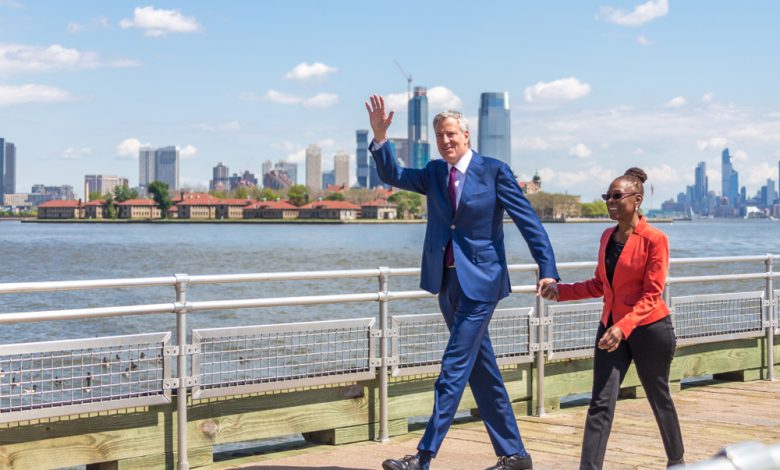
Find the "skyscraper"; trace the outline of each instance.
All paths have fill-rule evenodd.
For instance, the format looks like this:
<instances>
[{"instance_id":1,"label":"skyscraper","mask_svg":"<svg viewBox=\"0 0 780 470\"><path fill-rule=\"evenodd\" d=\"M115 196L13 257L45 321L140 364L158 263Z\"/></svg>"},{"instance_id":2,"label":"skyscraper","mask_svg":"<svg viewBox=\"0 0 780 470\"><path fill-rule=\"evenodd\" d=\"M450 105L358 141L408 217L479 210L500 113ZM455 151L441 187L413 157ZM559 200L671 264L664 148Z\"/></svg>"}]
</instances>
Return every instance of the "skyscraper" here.
<instances>
[{"instance_id":1,"label":"skyscraper","mask_svg":"<svg viewBox=\"0 0 780 470\"><path fill-rule=\"evenodd\" d=\"M4 147L4 157L5 161L4 168L4 173L1 171L3 181L1 194L16 194L16 148L14 144L9 142L5 142Z\"/></svg>"},{"instance_id":2,"label":"skyscraper","mask_svg":"<svg viewBox=\"0 0 780 470\"><path fill-rule=\"evenodd\" d=\"M5 193L4 187L5 173L5 139L0 137L0 199ZM2 201L0 201L0 205L2 205Z\"/></svg>"},{"instance_id":3,"label":"skyscraper","mask_svg":"<svg viewBox=\"0 0 780 470\"><path fill-rule=\"evenodd\" d=\"M279 161L274 165L274 169L283 172L287 174L292 182L292 184L298 184L297 173L297 164L284 161Z\"/></svg>"},{"instance_id":4,"label":"skyscraper","mask_svg":"<svg viewBox=\"0 0 780 470\"><path fill-rule=\"evenodd\" d=\"M510 113L508 92L491 93L487 92L480 95L478 146L478 152L482 155L489 156L500 160L511 166L512 162L511 155L511 140Z\"/></svg>"},{"instance_id":5,"label":"skyscraper","mask_svg":"<svg viewBox=\"0 0 780 470\"><path fill-rule=\"evenodd\" d=\"M357 147L356 151L357 181L357 186L363 188L369 188L370 181L369 170L370 165L369 160L373 162L373 158L369 156L368 147L368 130L356 130L356 141Z\"/></svg>"},{"instance_id":6,"label":"skyscraper","mask_svg":"<svg viewBox=\"0 0 780 470\"><path fill-rule=\"evenodd\" d=\"M221 162L217 162L219 163L213 168L213 176L210 185L210 190L219 190L223 191L229 189L229 168Z\"/></svg>"},{"instance_id":7,"label":"skyscraper","mask_svg":"<svg viewBox=\"0 0 780 470\"><path fill-rule=\"evenodd\" d=\"M150 147L140 147L139 152L139 187L144 195L149 184L150 183L156 180L155 171L155 151Z\"/></svg>"},{"instance_id":8,"label":"skyscraper","mask_svg":"<svg viewBox=\"0 0 780 470\"><path fill-rule=\"evenodd\" d=\"M177 193L179 190L179 150L174 146L168 146L159 148L155 150L155 181L160 181L166 183L171 193Z\"/></svg>"},{"instance_id":9,"label":"skyscraper","mask_svg":"<svg viewBox=\"0 0 780 470\"><path fill-rule=\"evenodd\" d=\"M318 146L313 144L306 148L306 185L311 193L319 193L322 189L322 167L321 148Z\"/></svg>"},{"instance_id":10,"label":"skyscraper","mask_svg":"<svg viewBox=\"0 0 780 470\"><path fill-rule=\"evenodd\" d=\"M344 185L349 186L350 176L350 156L342 151L338 153L334 156L334 185Z\"/></svg>"},{"instance_id":11,"label":"skyscraper","mask_svg":"<svg viewBox=\"0 0 780 470\"><path fill-rule=\"evenodd\" d=\"M693 188L692 198L690 202L696 213L703 214L708 214L708 178L706 174L706 162L700 161L695 170L695 182Z\"/></svg>"},{"instance_id":12,"label":"skyscraper","mask_svg":"<svg viewBox=\"0 0 780 470\"><path fill-rule=\"evenodd\" d=\"M391 137L387 139L393 146L396 159L397 163L401 166L406 167L410 167L408 147L408 139L394 138Z\"/></svg>"},{"instance_id":13,"label":"skyscraper","mask_svg":"<svg viewBox=\"0 0 780 470\"><path fill-rule=\"evenodd\" d=\"M737 205L739 192L738 181L738 172L735 171L731 163L731 156L727 147L722 152L722 196L728 198L728 204L733 207Z\"/></svg>"},{"instance_id":14,"label":"skyscraper","mask_svg":"<svg viewBox=\"0 0 780 470\"><path fill-rule=\"evenodd\" d=\"M269 160L265 160L262 164L262 176L269 172L273 167L273 163Z\"/></svg>"},{"instance_id":15,"label":"skyscraper","mask_svg":"<svg viewBox=\"0 0 780 470\"><path fill-rule=\"evenodd\" d=\"M415 87L413 95L408 104L408 141L409 163L411 168L423 168L430 160L430 149L428 141L428 110L427 89L424 87Z\"/></svg>"},{"instance_id":16,"label":"skyscraper","mask_svg":"<svg viewBox=\"0 0 780 470\"><path fill-rule=\"evenodd\" d=\"M119 186L128 186L128 179L120 176L106 175L85 175L85 185L87 194L85 194L85 198L91 193L98 192L103 195L113 193L114 189Z\"/></svg>"}]
</instances>

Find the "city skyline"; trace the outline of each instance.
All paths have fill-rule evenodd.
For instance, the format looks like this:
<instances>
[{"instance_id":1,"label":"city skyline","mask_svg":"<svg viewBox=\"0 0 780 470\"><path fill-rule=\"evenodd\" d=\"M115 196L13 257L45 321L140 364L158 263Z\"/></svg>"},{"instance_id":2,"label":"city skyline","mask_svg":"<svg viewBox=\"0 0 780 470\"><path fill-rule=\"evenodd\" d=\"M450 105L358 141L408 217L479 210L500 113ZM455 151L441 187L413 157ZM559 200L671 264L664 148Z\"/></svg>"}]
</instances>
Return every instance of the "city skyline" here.
<instances>
[{"instance_id":1,"label":"city skyline","mask_svg":"<svg viewBox=\"0 0 780 470\"><path fill-rule=\"evenodd\" d=\"M427 88L428 124L435 113L449 107L462 111L470 121L473 147L477 149L480 95L485 92L507 92L512 106L512 167L522 180L529 180L538 169L546 190L581 195L585 202L597 198L612 178L634 164L647 170L655 190L655 207L694 182L695 167L704 160L711 189L719 190L722 179L719 151L728 145L741 184L751 195L775 175L780 155L780 105L774 82L778 65L768 59L778 35L771 21L780 13L780 5L762 2L756 9L726 2L703 5L671 1L584 1L559 10L545 4L502 4L491 11L491 28L464 41L452 41L455 58L444 59L436 54L442 39L430 22L443 21L457 31L473 28L477 9L466 1L447 11L406 1L397 4L398 9L413 8L421 22L379 21L388 37L378 60L374 45L363 39L374 35L376 27L362 19L383 16L379 6L347 1L329 9L308 0L270 6L175 2L155 6L75 1L66 4L19 0L0 4L0 136L16 144L16 192L28 192L33 184L73 186L79 194L85 174L129 175L131 187L138 185L138 148L176 143L181 151L181 185L206 187L215 162L258 173L264 160L305 164L305 148L313 142L322 148L322 170L329 171L339 150L349 153L352 185L357 178L355 132L368 126L362 103L370 93L382 93L397 112L390 136L406 138L408 83L392 60L396 59L413 78L412 85ZM439 157L429 133L431 159ZM258 56L244 51L262 50Z\"/></svg>"}]
</instances>

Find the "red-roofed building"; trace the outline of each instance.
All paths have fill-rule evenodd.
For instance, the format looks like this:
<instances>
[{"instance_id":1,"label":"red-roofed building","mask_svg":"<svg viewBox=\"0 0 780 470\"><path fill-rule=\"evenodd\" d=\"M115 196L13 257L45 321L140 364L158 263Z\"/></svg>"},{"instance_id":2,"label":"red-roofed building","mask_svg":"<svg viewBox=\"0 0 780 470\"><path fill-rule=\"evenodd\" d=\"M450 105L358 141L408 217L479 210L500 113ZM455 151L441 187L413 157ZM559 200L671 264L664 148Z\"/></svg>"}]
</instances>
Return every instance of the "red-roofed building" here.
<instances>
[{"instance_id":1,"label":"red-roofed building","mask_svg":"<svg viewBox=\"0 0 780 470\"><path fill-rule=\"evenodd\" d=\"M84 205L84 217L90 219L101 219L105 217L106 211L106 200L94 200L89 202Z\"/></svg>"},{"instance_id":2,"label":"red-roofed building","mask_svg":"<svg viewBox=\"0 0 780 470\"><path fill-rule=\"evenodd\" d=\"M299 218L320 219L351 220L358 219L360 212L360 207L345 201L335 201L323 200L313 202L305 205L299 208Z\"/></svg>"},{"instance_id":3,"label":"red-roofed building","mask_svg":"<svg viewBox=\"0 0 780 470\"><path fill-rule=\"evenodd\" d=\"M83 218L84 212L84 206L82 205L80 200L51 200L38 205L38 219L74 219Z\"/></svg>"},{"instance_id":4,"label":"red-roofed building","mask_svg":"<svg viewBox=\"0 0 780 470\"><path fill-rule=\"evenodd\" d=\"M223 199L217 201L215 214L217 219L239 219L243 218L243 209L251 204L253 201L249 199Z\"/></svg>"},{"instance_id":5,"label":"red-roofed building","mask_svg":"<svg viewBox=\"0 0 780 470\"><path fill-rule=\"evenodd\" d=\"M243 217L246 219L256 218L267 219L291 219L298 218L299 214L299 208L291 204L287 201L260 201L243 208Z\"/></svg>"},{"instance_id":6,"label":"red-roofed building","mask_svg":"<svg viewBox=\"0 0 780 470\"><path fill-rule=\"evenodd\" d=\"M374 190L376 194L377 199L388 199L395 192L393 188L389 188L377 187Z\"/></svg>"},{"instance_id":7,"label":"red-roofed building","mask_svg":"<svg viewBox=\"0 0 780 470\"><path fill-rule=\"evenodd\" d=\"M217 198L206 193L191 193L183 195L181 202L177 203L179 219L216 219L216 205L221 201Z\"/></svg>"},{"instance_id":8,"label":"red-roofed building","mask_svg":"<svg viewBox=\"0 0 780 470\"><path fill-rule=\"evenodd\" d=\"M329 185L331 184L327 185L325 189L325 193L342 193L348 191L349 189L348 185L344 184L340 185Z\"/></svg>"},{"instance_id":9,"label":"red-roofed building","mask_svg":"<svg viewBox=\"0 0 780 470\"><path fill-rule=\"evenodd\" d=\"M157 219L161 218L161 212L155 201L151 199L132 199L117 204L118 210L118 218L123 219Z\"/></svg>"},{"instance_id":10,"label":"red-roofed building","mask_svg":"<svg viewBox=\"0 0 780 470\"><path fill-rule=\"evenodd\" d=\"M397 218L397 205L389 202L383 199L375 199L377 200L370 201L361 205L361 218L368 219L374 219L391 220Z\"/></svg>"}]
</instances>

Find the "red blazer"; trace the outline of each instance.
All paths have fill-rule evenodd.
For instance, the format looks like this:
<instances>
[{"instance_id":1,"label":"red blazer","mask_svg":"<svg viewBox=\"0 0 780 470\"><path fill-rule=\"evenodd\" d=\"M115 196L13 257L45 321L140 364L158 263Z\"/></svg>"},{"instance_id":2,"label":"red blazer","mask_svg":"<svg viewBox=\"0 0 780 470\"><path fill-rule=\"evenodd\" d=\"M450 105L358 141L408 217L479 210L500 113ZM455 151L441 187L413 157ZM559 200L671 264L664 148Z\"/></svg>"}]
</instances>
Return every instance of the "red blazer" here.
<instances>
[{"instance_id":1,"label":"red blazer","mask_svg":"<svg viewBox=\"0 0 780 470\"><path fill-rule=\"evenodd\" d=\"M628 338L636 327L652 323L669 315L669 310L662 297L668 272L669 254L668 239L663 232L647 224L646 219L640 216L639 222L633 233L629 237L615 267L612 286L608 282L605 266L605 251L610 237L614 231L614 227L607 229L601 236L597 267L593 279L587 281L570 284L559 284L559 301L577 300L589 298L603 297L604 301L601 322L606 326L611 311L613 323L623 332L624 338Z\"/></svg>"}]
</instances>

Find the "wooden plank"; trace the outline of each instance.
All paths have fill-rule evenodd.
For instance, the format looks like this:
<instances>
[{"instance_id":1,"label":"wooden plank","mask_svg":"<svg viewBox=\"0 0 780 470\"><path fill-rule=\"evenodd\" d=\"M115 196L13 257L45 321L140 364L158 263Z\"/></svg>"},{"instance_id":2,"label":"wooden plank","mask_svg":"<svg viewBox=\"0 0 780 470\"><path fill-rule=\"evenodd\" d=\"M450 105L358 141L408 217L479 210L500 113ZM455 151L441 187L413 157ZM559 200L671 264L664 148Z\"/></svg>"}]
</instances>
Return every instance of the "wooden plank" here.
<instances>
[{"instance_id":1,"label":"wooden plank","mask_svg":"<svg viewBox=\"0 0 780 470\"><path fill-rule=\"evenodd\" d=\"M319 444L334 445L340 445L362 441L379 439L379 423L375 422L366 425L362 425L303 433L304 439L308 442ZM408 420L404 418L388 421L388 428L389 436L396 436L408 433Z\"/></svg>"},{"instance_id":2,"label":"wooden plank","mask_svg":"<svg viewBox=\"0 0 780 470\"><path fill-rule=\"evenodd\" d=\"M158 454L128 459L119 460L114 470L135 470L139 469L150 470L173 470L177 468L178 458L178 452L171 452L163 454ZM213 453L211 447L202 447L198 448L189 448L187 453L188 457L189 468L193 469L207 467L213 463Z\"/></svg>"}]
</instances>

